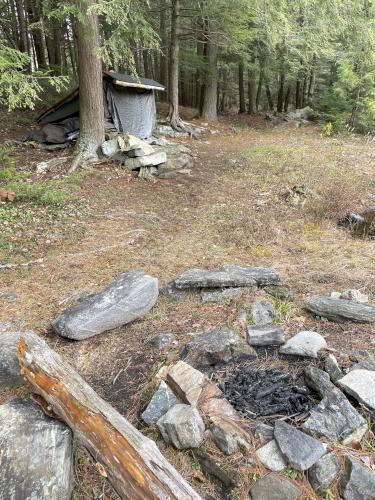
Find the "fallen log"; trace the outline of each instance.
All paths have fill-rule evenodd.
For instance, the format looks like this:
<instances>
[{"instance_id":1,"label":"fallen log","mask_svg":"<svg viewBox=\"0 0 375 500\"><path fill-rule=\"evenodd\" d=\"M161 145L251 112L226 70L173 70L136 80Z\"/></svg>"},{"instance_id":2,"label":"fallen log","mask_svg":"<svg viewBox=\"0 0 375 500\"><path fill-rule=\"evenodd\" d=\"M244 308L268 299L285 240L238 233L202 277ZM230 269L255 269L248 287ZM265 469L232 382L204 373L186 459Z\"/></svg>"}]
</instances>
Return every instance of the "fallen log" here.
<instances>
[{"instance_id":1,"label":"fallen log","mask_svg":"<svg viewBox=\"0 0 375 500\"><path fill-rule=\"evenodd\" d=\"M312 312L316 315L324 317L330 320L338 322L349 321L360 323L375 323L375 305L371 304L363 303L342 299L338 299L327 297L314 296L305 302L305 308Z\"/></svg>"},{"instance_id":2,"label":"fallen log","mask_svg":"<svg viewBox=\"0 0 375 500\"><path fill-rule=\"evenodd\" d=\"M122 499L200 499L200 497L163 456L153 441L143 435L112 407L102 399L97 394L80 376L80 375L39 337L31 333L26 333L20 340L18 356L22 372L37 393L43 396L57 415L69 425L76 437L103 466L109 480Z\"/></svg>"}]
</instances>

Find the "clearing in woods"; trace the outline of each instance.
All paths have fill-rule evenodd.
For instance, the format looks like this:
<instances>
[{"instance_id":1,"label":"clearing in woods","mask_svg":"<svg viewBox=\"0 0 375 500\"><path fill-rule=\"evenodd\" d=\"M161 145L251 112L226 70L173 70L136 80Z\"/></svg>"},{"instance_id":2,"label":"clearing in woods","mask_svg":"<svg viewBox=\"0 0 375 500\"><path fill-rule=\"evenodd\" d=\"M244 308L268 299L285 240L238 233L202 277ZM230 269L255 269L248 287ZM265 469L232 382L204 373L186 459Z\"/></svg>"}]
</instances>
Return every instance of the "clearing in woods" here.
<instances>
[{"instance_id":1,"label":"clearing in woods","mask_svg":"<svg viewBox=\"0 0 375 500\"><path fill-rule=\"evenodd\" d=\"M0 322L17 322L44 335L48 342L68 359L81 375L107 400L137 424L140 407L147 399L147 382L166 356L152 347L149 341L158 333L175 332L178 340L169 352L169 359L190 338L190 334L234 322L244 304L242 299L229 305L202 304L198 297L191 297L178 304L161 295L153 310L144 318L124 327L84 341L70 342L61 339L49 330L51 321L77 294L95 291L105 286L119 273L139 268L157 277L162 285L190 267L213 267L229 264L274 267L297 294L294 307L282 312L287 336L301 329L322 331L331 347L346 350L374 346L373 327L318 322L302 309L303 300L312 294L359 287L375 294L375 260L374 241L351 238L349 233L337 226L337 220L351 210L359 210L373 203L375 192L375 144L359 137L338 138L324 137L315 126L280 125L273 128L263 123L229 119L220 121L218 135L207 135L199 140L183 140L197 155L190 175L181 175L176 179L147 182L134 177L112 162L74 180L78 184L72 191L78 210L68 203L68 214L59 214L58 228L48 216L52 214L44 206L35 210L28 204L1 209L0 262L22 263L42 259L33 265L0 271L0 292L16 292L18 300L0 299ZM287 202L287 191L294 186L306 186L308 197L296 205ZM49 154L34 151L26 168L30 171ZM13 152L19 169L24 167L25 146L16 146ZM22 217L20 211L31 214L28 218Z\"/></svg>"}]
</instances>

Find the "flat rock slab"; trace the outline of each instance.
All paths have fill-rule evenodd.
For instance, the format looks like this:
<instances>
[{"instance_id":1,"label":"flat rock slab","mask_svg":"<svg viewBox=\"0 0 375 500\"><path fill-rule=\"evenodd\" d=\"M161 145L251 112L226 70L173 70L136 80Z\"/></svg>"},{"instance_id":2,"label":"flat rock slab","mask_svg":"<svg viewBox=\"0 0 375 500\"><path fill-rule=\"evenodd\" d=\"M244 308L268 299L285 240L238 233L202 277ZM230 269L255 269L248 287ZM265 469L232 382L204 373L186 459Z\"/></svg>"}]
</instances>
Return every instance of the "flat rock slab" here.
<instances>
[{"instance_id":1,"label":"flat rock slab","mask_svg":"<svg viewBox=\"0 0 375 500\"><path fill-rule=\"evenodd\" d=\"M308 469L322 457L326 452L326 446L319 441L309 436L292 426L282 421L278 420L275 424L274 435L281 452L285 455L291 466L300 471L303 471Z\"/></svg>"},{"instance_id":2,"label":"flat rock slab","mask_svg":"<svg viewBox=\"0 0 375 500\"><path fill-rule=\"evenodd\" d=\"M176 404L163 416L158 420L157 425L165 441L172 444L178 449L198 448L203 441L205 428L203 421L196 407L184 404Z\"/></svg>"},{"instance_id":3,"label":"flat rock slab","mask_svg":"<svg viewBox=\"0 0 375 500\"><path fill-rule=\"evenodd\" d=\"M165 163L167 159L167 156L165 152L159 152L148 155L134 158L129 158L125 160L124 164L128 169L133 170L139 169L142 167L152 166L156 166L160 164Z\"/></svg>"},{"instance_id":4,"label":"flat rock slab","mask_svg":"<svg viewBox=\"0 0 375 500\"><path fill-rule=\"evenodd\" d=\"M275 473L271 473L257 480L250 490L250 496L252 500L296 500L301 496L301 492L297 486L285 478Z\"/></svg>"},{"instance_id":5,"label":"flat rock slab","mask_svg":"<svg viewBox=\"0 0 375 500\"><path fill-rule=\"evenodd\" d=\"M175 279L175 286L180 289L220 288L231 287L241 287L264 286L270 284L279 284L280 278L277 272L271 269L263 268L244 268L237 266L225 266L221 268L211 269L203 269L195 268L187 271Z\"/></svg>"},{"instance_id":6,"label":"flat rock slab","mask_svg":"<svg viewBox=\"0 0 375 500\"><path fill-rule=\"evenodd\" d=\"M281 472L287 468L287 461L285 457L281 452L281 451L275 439L268 443L256 451L257 456L263 465L268 469L274 472Z\"/></svg>"},{"instance_id":7,"label":"flat rock slab","mask_svg":"<svg viewBox=\"0 0 375 500\"><path fill-rule=\"evenodd\" d=\"M213 440L218 447L225 455L230 455L238 451L239 446L249 452L251 448L249 443L251 439L238 420L221 418L218 418L214 418L214 423L210 429Z\"/></svg>"},{"instance_id":8,"label":"flat rock slab","mask_svg":"<svg viewBox=\"0 0 375 500\"><path fill-rule=\"evenodd\" d=\"M307 366L304 371L304 376L306 384L320 395L321 398L323 398L332 391L336 389L335 385L331 381L329 375L324 371L314 366Z\"/></svg>"},{"instance_id":9,"label":"flat rock slab","mask_svg":"<svg viewBox=\"0 0 375 500\"><path fill-rule=\"evenodd\" d=\"M309 417L303 425L303 428L319 437L325 437L330 440L334 441L338 441L346 445L354 444L360 442L368 427L367 422L350 403L342 392L337 389L326 395L320 403L311 410Z\"/></svg>"},{"instance_id":10,"label":"flat rock slab","mask_svg":"<svg viewBox=\"0 0 375 500\"><path fill-rule=\"evenodd\" d=\"M178 398L174 394L164 381L161 381L158 390L154 394L151 400L146 409L141 416L144 422L145 422L149 425L155 425L159 419L173 406L179 402Z\"/></svg>"},{"instance_id":11,"label":"flat rock slab","mask_svg":"<svg viewBox=\"0 0 375 500\"><path fill-rule=\"evenodd\" d=\"M276 312L274 307L272 303L267 301L261 300L263 301L255 301L252 305L252 316L253 324L259 326L271 325L276 317Z\"/></svg>"},{"instance_id":12,"label":"flat rock slab","mask_svg":"<svg viewBox=\"0 0 375 500\"><path fill-rule=\"evenodd\" d=\"M284 354L304 356L306 357L317 358L320 350L327 348L327 345L325 340L321 335L316 332L312 331L303 331L298 333L293 337L287 341L285 345L280 348L280 353Z\"/></svg>"},{"instance_id":13,"label":"flat rock slab","mask_svg":"<svg viewBox=\"0 0 375 500\"><path fill-rule=\"evenodd\" d=\"M280 345L284 344L285 340L285 336L283 328L273 325L261 326L249 325L247 331L247 341L249 345L254 346L261 346Z\"/></svg>"},{"instance_id":14,"label":"flat rock slab","mask_svg":"<svg viewBox=\"0 0 375 500\"><path fill-rule=\"evenodd\" d=\"M321 458L310 468L308 472L308 476L310 483L315 491L319 493L324 493L338 477L340 473L341 465L340 459L333 452L325 455Z\"/></svg>"},{"instance_id":15,"label":"flat rock slab","mask_svg":"<svg viewBox=\"0 0 375 500\"><path fill-rule=\"evenodd\" d=\"M30 400L18 398L12 398L0 407L0 497L7 500L30 499L41 499L70 500L73 486L73 453L72 434L68 427L64 424L46 416L36 403Z\"/></svg>"},{"instance_id":16,"label":"flat rock slab","mask_svg":"<svg viewBox=\"0 0 375 500\"><path fill-rule=\"evenodd\" d=\"M21 334L18 332L0 332L0 392L7 389L23 385L25 384L25 380L21 374L17 353L19 341Z\"/></svg>"},{"instance_id":17,"label":"flat rock slab","mask_svg":"<svg viewBox=\"0 0 375 500\"><path fill-rule=\"evenodd\" d=\"M340 491L341 495L344 500L375 500L375 472L374 472L358 463L355 459L347 455L346 460L346 471L340 482Z\"/></svg>"},{"instance_id":18,"label":"flat rock slab","mask_svg":"<svg viewBox=\"0 0 375 500\"><path fill-rule=\"evenodd\" d=\"M359 303L354 301L348 300L316 296L314 296L305 302L305 308L307 309L316 315L326 318L330 320L339 322L346 321L351 321L361 323L375 323L375 305Z\"/></svg>"},{"instance_id":19,"label":"flat rock slab","mask_svg":"<svg viewBox=\"0 0 375 500\"><path fill-rule=\"evenodd\" d=\"M249 288L223 288L225 289L204 290L202 293L202 303L227 303L233 300L239 299L241 297L245 294L250 292L252 290Z\"/></svg>"},{"instance_id":20,"label":"flat rock slab","mask_svg":"<svg viewBox=\"0 0 375 500\"><path fill-rule=\"evenodd\" d=\"M82 340L126 324L145 315L155 305L158 295L158 280L137 270L122 275L113 283L101 292L92 296L89 300L77 306L65 310L53 321L52 325L54 329L60 336L76 340Z\"/></svg>"},{"instance_id":21,"label":"flat rock slab","mask_svg":"<svg viewBox=\"0 0 375 500\"><path fill-rule=\"evenodd\" d=\"M244 343L239 335L231 329L222 329L198 335L191 341L186 344L181 353L181 358L193 366L208 366L215 365L219 363L226 363L238 356L241 352L240 346ZM255 351L252 355L256 356Z\"/></svg>"},{"instance_id":22,"label":"flat rock slab","mask_svg":"<svg viewBox=\"0 0 375 500\"><path fill-rule=\"evenodd\" d=\"M361 369L357 369L350 372L338 381L338 385L346 392L368 407L371 410L375 411L375 371Z\"/></svg>"},{"instance_id":23,"label":"flat rock slab","mask_svg":"<svg viewBox=\"0 0 375 500\"><path fill-rule=\"evenodd\" d=\"M201 394L203 388L207 381L206 376L201 372L197 370L184 361L179 361L173 366L172 366L168 372L167 379L168 384L175 394L184 402L188 404L196 405Z\"/></svg>"}]
</instances>

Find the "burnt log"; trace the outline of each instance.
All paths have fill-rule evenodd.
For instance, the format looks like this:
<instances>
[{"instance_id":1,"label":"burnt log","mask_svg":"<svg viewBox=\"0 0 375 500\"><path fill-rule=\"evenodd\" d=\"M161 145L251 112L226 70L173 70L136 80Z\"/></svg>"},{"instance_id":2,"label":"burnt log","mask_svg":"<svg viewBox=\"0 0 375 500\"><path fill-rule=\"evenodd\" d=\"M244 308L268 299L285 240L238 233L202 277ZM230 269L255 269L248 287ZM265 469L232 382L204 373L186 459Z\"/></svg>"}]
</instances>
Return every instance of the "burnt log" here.
<instances>
[{"instance_id":1,"label":"burnt log","mask_svg":"<svg viewBox=\"0 0 375 500\"><path fill-rule=\"evenodd\" d=\"M350 321L360 323L375 323L375 305L360 303L353 301L341 299L337 299L326 297L314 296L305 302L305 308L312 312L316 315L324 317L333 321L341 322L344 321Z\"/></svg>"},{"instance_id":2,"label":"burnt log","mask_svg":"<svg viewBox=\"0 0 375 500\"><path fill-rule=\"evenodd\" d=\"M20 340L18 354L21 370L36 392L45 398L58 416L67 423L74 432L75 436L104 467L104 472L121 498L134 500L153 499L200 499L200 497L163 456L154 442L140 433L137 429L112 407L102 399L97 394L80 376L80 375L40 338L34 334L24 334Z\"/></svg>"}]
</instances>

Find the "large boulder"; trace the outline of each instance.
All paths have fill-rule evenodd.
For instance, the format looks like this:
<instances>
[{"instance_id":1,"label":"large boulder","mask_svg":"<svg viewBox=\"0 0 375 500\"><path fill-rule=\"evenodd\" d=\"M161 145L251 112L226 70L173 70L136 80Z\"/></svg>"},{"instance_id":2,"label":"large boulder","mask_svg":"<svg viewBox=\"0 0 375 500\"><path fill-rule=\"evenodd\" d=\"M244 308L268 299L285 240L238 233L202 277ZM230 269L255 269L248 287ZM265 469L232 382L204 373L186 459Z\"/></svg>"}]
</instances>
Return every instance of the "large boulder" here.
<instances>
[{"instance_id":1,"label":"large boulder","mask_svg":"<svg viewBox=\"0 0 375 500\"><path fill-rule=\"evenodd\" d=\"M345 500L375 500L375 472L374 472L360 464L350 456L346 456L346 471L340 482L340 489L341 497Z\"/></svg>"},{"instance_id":2,"label":"large boulder","mask_svg":"<svg viewBox=\"0 0 375 500\"><path fill-rule=\"evenodd\" d=\"M70 500L73 486L73 457L72 434L68 427L64 424L46 416L37 404L28 399L12 398L0 407L0 498L12 500L25 499L35 500L40 499Z\"/></svg>"},{"instance_id":3,"label":"large boulder","mask_svg":"<svg viewBox=\"0 0 375 500\"><path fill-rule=\"evenodd\" d=\"M370 410L375 411L375 371L361 369L357 369L350 372L338 381L338 385L346 392L368 407Z\"/></svg>"},{"instance_id":4,"label":"large boulder","mask_svg":"<svg viewBox=\"0 0 375 500\"><path fill-rule=\"evenodd\" d=\"M287 459L291 466L300 471L303 471L308 469L318 461L326 452L326 447L324 444L292 426L282 421L278 420L275 424L274 435L277 443L282 453Z\"/></svg>"},{"instance_id":5,"label":"large boulder","mask_svg":"<svg viewBox=\"0 0 375 500\"><path fill-rule=\"evenodd\" d=\"M316 296L314 296L305 302L305 308L317 315L333 321L341 322L346 320L361 323L375 323L375 305L369 304L365 304L349 300L340 299Z\"/></svg>"},{"instance_id":6,"label":"large boulder","mask_svg":"<svg viewBox=\"0 0 375 500\"><path fill-rule=\"evenodd\" d=\"M277 272L271 269L263 268L245 268L237 266L225 266L221 268L209 269L203 269L195 268L187 271L175 279L175 286L180 289L202 288L246 287L261 286L279 283L280 278Z\"/></svg>"},{"instance_id":7,"label":"large boulder","mask_svg":"<svg viewBox=\"0 0 375 500\"><path fill-rule=\"evenodd\" d=\"M252 351L250 347L246 345L239 335L231 329L222 329L198 335L191 341L186 344L181 354L181 358L194 366L208 366L220 363L226 363L241 354L241 346L244 354L251 354L255 357L256 353Z\"/></svg>"},{"instance_id":8,"label":"large boulder","mask_svg":"<svg viewBox=\"0 0 375 500\"><path fill-rule=\"evenodd\" d=\"M18 332L0 332L0 393L4 390L22 385L25 383L20 371L20 368L17 356L18 345L21 334Z\"/></svg>"},{"instance_id":9,"label":"large boulder","mask_svg":"<svg viewBox=\"0 0 375 500\"><path fill-rule=\"evenodd\" d=\"M117 280L104 290L92 296L82 304L65 310L53 321L52 325L54 329L60 336L76 340L82 340L123 325L143 316L155 305L158 295L158 280L137 270L121 275Z\"/></svg>"},{"instance_id":10,"label":"large boulder","mask_svg":"<svg viewBox=\"0 0 375 500\"><path fill-rule=\"evenodd\" d=\"M165 441L172 444L178 449L197 448L203 443L205 427L201 417L196 407L184 404L176 404L163 416L158 420L157 425Z\"/></svg>"}]
</instances>

